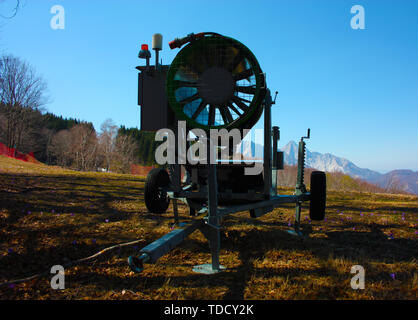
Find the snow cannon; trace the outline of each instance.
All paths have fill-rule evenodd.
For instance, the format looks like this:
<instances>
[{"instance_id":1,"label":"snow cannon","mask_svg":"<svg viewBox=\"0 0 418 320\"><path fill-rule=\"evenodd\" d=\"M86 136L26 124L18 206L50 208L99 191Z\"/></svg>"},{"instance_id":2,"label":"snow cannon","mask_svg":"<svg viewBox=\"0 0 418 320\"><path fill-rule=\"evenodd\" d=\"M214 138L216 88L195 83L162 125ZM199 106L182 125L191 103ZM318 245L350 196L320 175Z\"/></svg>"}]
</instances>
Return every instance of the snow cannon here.
<instances>
[{"instance_id":1,"label":"snow cannon","mask_svg":"<svg viewBox=\"0 0 418 320\"><path fill-rule=\"evenodd\" d=\"M309 202L309 215L312 220L320 221L324 219L326 206L326 173L314 170L311 174L310 190L306 187L304 179L306 144L305 140L310 138L310 128L299 142L297 172L294 193L280 195L278 191L278 171L284 168L283 152L279 151L280 127L272 124L272 107L276 104L277 90L274 99L266 84L266 77L253 53L242 43L232 38L211 32L203 32L176 39L168 43L171 49L180 49L170 65L165 65L157 59L162 46L162 35L154 35L152 47L156 56L155 66L149 65L150 53L147 45L142 45L139 58L146 60L146 66L139 66L138 103L141 107L141 130L171 132L173 140L168 137L162 146L172 143L172 148L166 150L167 155L171 151L177 160L162 167L152 169L147 176L144 189L145 206L151 214L165 214L172 202L173 223L170 232L150 243L128 258L128 263L132 271L139 273L143 271L145 263L152 264L179 245L192 233L199 230L208 241L211 254L211 263L194 266L193 271L204 274L213 274L226 269L220 263L220 255L222 223L226 216L237 212L248 211L251 218L255 219L269 213L285 204L295 204L295 218L292 230L287 230L291 235L299 237L304 235L301 220L303 202ZM260 157L247 157L241 151L239 142L244 141L243 137L257 122L263 115L263 143ZM198 153L205 161L200 162L185 156L195 146L199 146ZM188 212L180 214L178 208L179 201L188 207ZM233 151L233 155L227 152L224 158L224 151ZM242 134L235 140L237 131Z\"/></svg>"},{"instance_id":2,"label":"snow cannon","mask_svg":"<svg viewBox=\"0 0 418 320\"><path fill-rule=\"evenodd\" d=\"M177 118L186 121L191 128L200 128L208 131L212 129L251 129L259 119L262 113L262 103L265 96L265 79L259 64L253 53L244 45L235 39L214 33L201 33L196 35L192 34L182 39L177 39L170 43L170 47L174 48L186 44L177 54L168 71L166 83L166 89L168 101Z\"/></svg>"},{"instance_id":3,"label":"snow cannon","mask_svg":"<svg viewBox=\"0 0 418 320\"><path fill-rule=\"evenodd\" d=\"M158 53L162 48L162 35L156 34L153 38L153 47L155 51L156 61L155 66L149 66L150 53L143 54L143 49L138 57L148 60L146 66L138 66L139 73L138 86L138 103L141 107L141 130L150 131L157 131L162 128L175 128L177 121L186 121L188 128L199 128L208 132L212 129L247 129L251 129L261 117L263 110L263 103L266 93L265 77L255 56L244 44L232 38L211 32L205 32L196 34L190 34L183 38L174 40L168 43L171 49L181 48L170 65L163 65L158 59ZM143 44L141 48L149 46ZM160 45L156 46L157 41Z\"/></svg>"}]
</instances>

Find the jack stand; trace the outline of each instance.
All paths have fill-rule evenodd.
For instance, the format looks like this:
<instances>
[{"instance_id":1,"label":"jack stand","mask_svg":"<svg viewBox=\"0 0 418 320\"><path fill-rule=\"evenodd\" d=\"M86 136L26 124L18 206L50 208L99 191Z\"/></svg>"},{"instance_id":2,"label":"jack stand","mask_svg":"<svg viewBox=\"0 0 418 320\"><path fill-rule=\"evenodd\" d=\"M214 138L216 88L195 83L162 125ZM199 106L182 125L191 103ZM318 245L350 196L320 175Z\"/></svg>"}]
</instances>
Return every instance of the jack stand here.
<instances>
[{"instance_id":1,"label":"jack stand","mask_svg":"<svg viewBox=\"0 0 418 320\"><path fill-rule=\"evenodd\" d=\"M297 177L297 179L295 191L295 195L299 196L307 192L306 185L305 187L304 180L305 159L306 149L306 144L303 139L310 139L310 129L307 130L307 136L301 138L299 143L298 154ZM303 236L303 234L300 230L301 210L301 205L302 205L301 201L297 201L295 209L295 230L289 230L288 233L292 235Z\"/></svg>"},{"instance_id":2,"label":"jack stand","mask_svg":"<svg viewBox=\"0 0 418 320\"><path fill-rule=\"evenodd\" d=\"M300 230L300 226L301 210L301 202L297 201L299 202L296 202L295 215L295 219L294 230L288 230L287 232L292 235L297 236L303 236L303 234Z\"/></svg>"},{"instance_id":3,"label":"jack stand","mask_svg":"<svg viewBox=\"0 0 418 320\"><path fill-rule=\"evenodd\" d=\"M213 226L206 223L206 225L202 228L200 230L208 240L210 249L211 249L211 253L212 263L208 264L197 265L193 267L193 271L197 273L206 274L215 274L220 272L226 269L224 266L220 265L219 261L220 241L220 227Z\"/></svg>"},{"instance_id":4,"label":"jack stand","mask_svg":"<svg viewBox=\"0 0 418 320\"><path fill-rule=\"evenodd\" d=\"M173 199L173 205L174 219L174 223L172 224L172 228L177 227L183 227L187 225L187 223L182 222L182 224L179 220L178 213L178 204L177 199Z\"/></svg>"},{"instance_id":5,"label":"jack stand","mask_svg":"<svg viewBox=\"0 0 418 320\"><path fill-rule=\"evenodd\" d=\"M220 265L219 261L220 245L220 218L218 214L218 198L217 175L217 170L215 162L215 159L211 158L213 162L208 164L208 177L207 181L208 193L208 215L205 219L205 225L200 230L207 239L211 250L212 264L205 264L194 266L193 271L198 273L209 274L215 274L226 268Z\"/></svg>"}]
</instances>

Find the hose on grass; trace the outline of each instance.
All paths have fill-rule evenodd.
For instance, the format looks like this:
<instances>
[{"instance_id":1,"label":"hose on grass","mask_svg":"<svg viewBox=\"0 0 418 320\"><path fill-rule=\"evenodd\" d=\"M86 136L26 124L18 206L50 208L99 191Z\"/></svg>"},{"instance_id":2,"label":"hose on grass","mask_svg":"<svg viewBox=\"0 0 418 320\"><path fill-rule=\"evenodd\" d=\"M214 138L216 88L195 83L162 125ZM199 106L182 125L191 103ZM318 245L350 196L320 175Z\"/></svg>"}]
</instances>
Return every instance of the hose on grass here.
<instances>
[{"instance_id":1,"label":"hose on grass","mask_svg":"<svg viewBox=\"0 0 418 320\"><path fill-rule=\"evenodd\" d=\"M63 264L61 265L65 268L71 267L76 265L93 259L105 253L114 249L123 247L135 244L145 240L144 239L140 239L138 240L137 240L108 247L90 256L76 260ZM49 269L44 272L39 273L26 278L19 279L8 281L1 283L0 282L0 287L15 284L21 283L35 279L41 277L46 276L51 274L50 271L52 269Z\"/></svg>"}]
</instances>

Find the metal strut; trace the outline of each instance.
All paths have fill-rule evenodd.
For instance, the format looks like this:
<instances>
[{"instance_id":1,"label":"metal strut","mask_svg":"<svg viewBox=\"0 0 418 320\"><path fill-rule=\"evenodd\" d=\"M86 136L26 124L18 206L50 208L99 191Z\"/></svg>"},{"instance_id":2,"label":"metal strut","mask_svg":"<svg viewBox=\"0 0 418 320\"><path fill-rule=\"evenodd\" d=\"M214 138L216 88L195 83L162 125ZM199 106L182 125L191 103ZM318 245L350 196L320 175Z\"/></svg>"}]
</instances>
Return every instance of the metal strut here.
<instances>
[{"instance_id":1,"label":"metal strut","mask_svg":"<svg viewBox=\"0 0 418 320\"><path fill-rule=\"evenodd\" d=\"M300 143L299 141L298 155L297 176L297 180L295 190L295 195L299 196L308 192L304 183L305 158L306 154L306 144L303 139L310 139L310 129L307 130L307 136L301 138ZM301 212L302 201L297 201L295 209L295 218L294 233L292 232L290 233L301 236L302 234L300 230Z\"/></svg>"},{"instance_id":2,"label":"metal strut","mask_svg":"<svg viewBox=\"0 0 418 320\"><path fill-rule=\"evenodd\" d=\"M198 273L209 274L217 273L226 268L221 266L219 261L220 251L220 227L221 221L218 209L218 197L217 174L217 167L216 163L217 151L212 140L208 138L208 146L207 155L209 160L208 165L207 189L208 193L208 214L205 218L205 224L200 230L207 239L211 250L211 264L194 265L193 271Z\"/></svg>"}]
</instances>

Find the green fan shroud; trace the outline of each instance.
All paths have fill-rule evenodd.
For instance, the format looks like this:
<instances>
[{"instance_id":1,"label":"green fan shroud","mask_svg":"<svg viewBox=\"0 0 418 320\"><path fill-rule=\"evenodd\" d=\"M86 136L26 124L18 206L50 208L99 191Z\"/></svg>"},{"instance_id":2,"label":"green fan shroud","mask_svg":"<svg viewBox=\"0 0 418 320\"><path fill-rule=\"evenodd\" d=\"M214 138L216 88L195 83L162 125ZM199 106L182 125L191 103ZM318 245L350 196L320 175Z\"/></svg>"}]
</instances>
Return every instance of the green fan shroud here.
<instances>
[{"instance_id":1,"label":"green fan shroud","mask_svg":"<svg viewBox=\"0 0 418 320\"><path fill-rule=\"evenodd\" d=\"M171 65L167 75L166 88L169 103L179 120L185 120L190 128L200 128L206 131L225 128L229 130L236 128L241 129L250 129L260 119L262 112L262 104L265 94L265 88L264 77L257 60L253 54L246 46L234 39L222 36L213 35L191 42L178 53ZM211 88L205 91L205 87Z\"/></svg>"}]
</instances>

